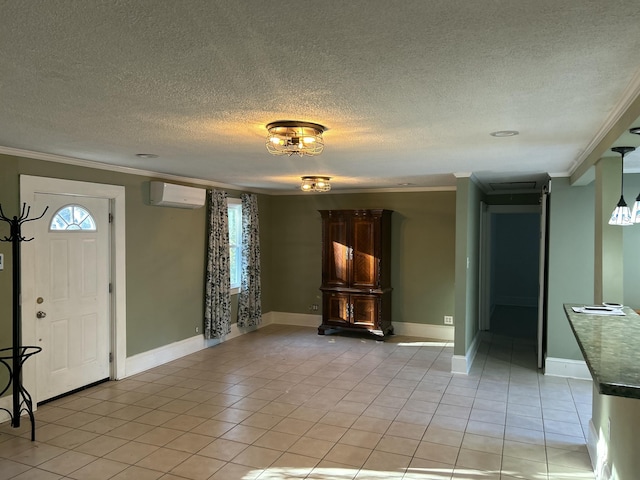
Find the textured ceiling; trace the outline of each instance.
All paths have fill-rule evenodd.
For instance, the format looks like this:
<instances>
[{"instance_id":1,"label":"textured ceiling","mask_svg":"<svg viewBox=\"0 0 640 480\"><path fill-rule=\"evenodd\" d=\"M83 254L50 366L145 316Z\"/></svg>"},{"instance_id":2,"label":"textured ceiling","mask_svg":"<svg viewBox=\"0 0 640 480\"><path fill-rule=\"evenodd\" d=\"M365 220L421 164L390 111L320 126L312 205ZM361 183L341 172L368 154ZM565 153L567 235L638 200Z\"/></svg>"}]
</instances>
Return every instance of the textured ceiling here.
<instances>
[{"instance_id":1,"label":"textured ceiling","mask_svg":"<svg viewBox=\"0 0 640 480\"><path fill-rule=\"evenodd\" d=\"M454 173L475 174L481 182L516 181L534 174L570 175L640 93L640 2L636 0L596 1L574 0L463 0L279 2L117 0L109 1L0 1L0 146L219 182L252 189L293 191L302 175L319 174L331 176L334 189L397 188L403 182L418 187L455 185ZM265 124L282 119L310 120L327 126L324 154L315 158L271 157L264 148ZM497 130L519 130L520 136L498 139L488 134ZM157 159L137 159L136 153L157 153Z\"/></svg>"}]
</instances>

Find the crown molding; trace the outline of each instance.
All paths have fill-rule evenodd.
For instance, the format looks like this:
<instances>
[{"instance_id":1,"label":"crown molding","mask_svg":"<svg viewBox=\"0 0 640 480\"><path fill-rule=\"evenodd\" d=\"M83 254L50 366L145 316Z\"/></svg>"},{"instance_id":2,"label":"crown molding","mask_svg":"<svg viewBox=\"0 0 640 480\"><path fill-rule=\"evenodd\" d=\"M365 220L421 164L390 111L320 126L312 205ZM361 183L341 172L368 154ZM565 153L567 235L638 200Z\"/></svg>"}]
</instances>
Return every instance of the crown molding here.
<instances>
[{"instance_id":1,"label":"crown molding","mask_svg":"<svg viewBox=\"0 0 640 480\"><path fill-rule=\"evenodd\" d=\"M159 179L167 180L209 187L222 188L246 192L264 194L269 194L269 191L262 189L242 187L237 185L223 183L201 179L163 173L154 171L116 165L96 161L92 161L60 155L39 152L8 147L0 146L0 154L66 164L70 165L127 174L151 177Z\"/></svg>"},{"instance_id":2,"label":"crown molding","mask_svg":"<svg viewBox=\"0 0 640 480\"><path fill-rule=\"evenodd\" d=\"M456 191L456 186L435 186L433 187L404 187L374 188L348 189L333 189L327 192L304 192L299 189L295 190L283 190L271 191L267 193L268 195L279 196L288 196L301 195L305 196L314 195L327 195L346 194L369 193L399 193L422 192L455 191Z\"/></svg>"},{"instance_id":3,"label":"crown molding","mask_svg":"<svg viewBox=\"0 0 640 480\"><path fill-rule=\"evenodd\" d=\"M247 187L195 178L163 173L154 171L116 165L59 155L14 148L10 147L0 146L0 154L66 164L76 166L128 174L144 176L208 187L222 188L240 191L274 196L293 195L310 195L310 193L299 190L271 190ZM359 189L332 190L328 192L322 192L323 195L332 194L377 193L382 193L442 191L456 191L456 186L436 186L434 187L402 187Z\"/></svg>"},{"instance_id":4,"label":"crown molding","mask_svg":"<svg viewBox=\"0 0 640 480\"><path fill-rule=\"evenodd\" d=\"M572 184L578 182L580 177L589 169L624 131L637 119L640 112L640 70L638 70L629 83L623 93L620 101L612 110L596 133L592 140L568 169Z\"/></svg>"}]
</instances>

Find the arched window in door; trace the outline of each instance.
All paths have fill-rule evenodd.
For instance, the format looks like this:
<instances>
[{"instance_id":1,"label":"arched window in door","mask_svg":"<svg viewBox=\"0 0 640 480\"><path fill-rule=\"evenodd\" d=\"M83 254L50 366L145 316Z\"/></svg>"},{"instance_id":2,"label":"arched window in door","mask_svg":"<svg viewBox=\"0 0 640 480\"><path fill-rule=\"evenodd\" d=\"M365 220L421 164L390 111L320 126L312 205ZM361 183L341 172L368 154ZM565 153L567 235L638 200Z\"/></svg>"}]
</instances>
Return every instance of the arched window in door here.
<instances>
[{"instance_id":1,"label":"arched window in door","mask_svg":"<svg viewBox=\"0 0 640 480\"><path fill-rule=\"evenodd\" d=\"M96 223L90 212L80 205L72 204L60 208L53 216L49 228L50 231L72 230L96 231Z\"/></svg>"}]
</instances>

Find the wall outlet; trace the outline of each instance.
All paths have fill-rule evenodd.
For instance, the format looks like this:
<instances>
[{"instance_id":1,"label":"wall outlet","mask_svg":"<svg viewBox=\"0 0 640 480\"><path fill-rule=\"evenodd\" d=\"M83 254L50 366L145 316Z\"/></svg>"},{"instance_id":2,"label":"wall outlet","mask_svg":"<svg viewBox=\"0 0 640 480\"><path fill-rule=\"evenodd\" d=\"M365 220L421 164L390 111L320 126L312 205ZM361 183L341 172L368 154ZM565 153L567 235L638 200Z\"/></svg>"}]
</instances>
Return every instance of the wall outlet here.
<instances>
[{"instance_id":1,"label":"wall outlet","mask_svg":"<svg viewBox=\"0 0 640 480\"><path fill-rule=\"evenodd\" d=\"M453 316L444 316L444 324L447 325L453 325Z\"/></svg>"},{"instance_id":2,"label":"wall outlet","mask_svg":"<svg viewBox=\"0 0 640 480\"><path fill-rule=\"evenodd\" d=\"M4 269L4 254L0 253L0 271Z\"/></svg>"},{"instance_id":3,"label":"wall outlet","mask_svg":"<svg viewBox=\"0 0 640 480\"><path fill-rule=\"evenodd\" d=\"M317 304L312 304L308 306L309 311L318 311L319 309L319 305Z\"/></svg>"},{"instance_id":4,"label":"wall outlet","mask_svg":"<svg viewBox=\"0 0 640 480\"><path fill-rule=\"evenodd\" d=\"M199 333L199 327L196 326L195 329L195 333Z\"/></svg>"}]
</instances>

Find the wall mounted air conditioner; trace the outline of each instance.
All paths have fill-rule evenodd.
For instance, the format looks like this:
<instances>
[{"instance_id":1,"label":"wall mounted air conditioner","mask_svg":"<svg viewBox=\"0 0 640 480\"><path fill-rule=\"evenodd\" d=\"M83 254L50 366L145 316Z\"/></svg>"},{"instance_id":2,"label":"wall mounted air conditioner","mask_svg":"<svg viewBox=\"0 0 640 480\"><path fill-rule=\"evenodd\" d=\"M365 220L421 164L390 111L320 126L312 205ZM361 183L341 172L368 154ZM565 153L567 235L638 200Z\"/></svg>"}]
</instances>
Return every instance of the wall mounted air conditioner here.
<instances>
[{"instance_id":1,"label":"wall mounted air conditioner","mask_svg":"<svg viewBox=\"0 0 640 480\"><path fill-rule=\"evenodd\" d=\"M192 209L201 207L205 205L206 189L185 186L156 181L150 182L150 205Z\"/></svg>"}]
</instances>

